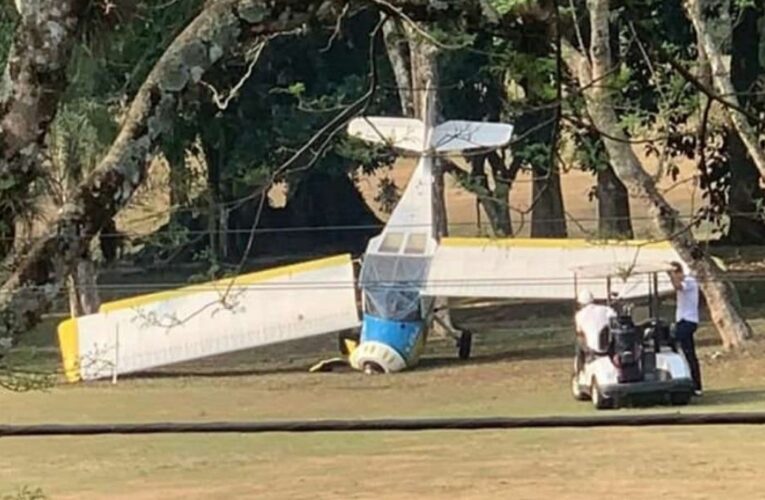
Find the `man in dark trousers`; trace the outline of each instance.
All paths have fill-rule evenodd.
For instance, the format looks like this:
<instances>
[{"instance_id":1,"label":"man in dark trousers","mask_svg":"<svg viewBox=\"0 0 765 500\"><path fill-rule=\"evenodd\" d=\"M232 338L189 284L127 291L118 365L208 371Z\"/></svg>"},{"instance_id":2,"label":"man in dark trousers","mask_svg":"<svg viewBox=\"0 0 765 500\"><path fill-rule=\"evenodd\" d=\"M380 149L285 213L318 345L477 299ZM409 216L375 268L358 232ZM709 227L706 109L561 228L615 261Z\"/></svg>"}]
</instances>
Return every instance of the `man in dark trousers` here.
<instances>
[{"instance_id":1,"label":"man in dark trousers","mask_svg":"<svg viewBox=\"0 0 765 500\"><path fill-rule=\"evenodd\" d=\"M677 262L671 262L672 269L669 273L672 284L676 291L676 325L675 336L681 347L689 364L695 387L695 396L702 396L702 387L700 369L695 347L694 335L697 329L699 320L699 291L698 284L695 278L685 273L682 263Z\"/></svg>"}]
</instances>

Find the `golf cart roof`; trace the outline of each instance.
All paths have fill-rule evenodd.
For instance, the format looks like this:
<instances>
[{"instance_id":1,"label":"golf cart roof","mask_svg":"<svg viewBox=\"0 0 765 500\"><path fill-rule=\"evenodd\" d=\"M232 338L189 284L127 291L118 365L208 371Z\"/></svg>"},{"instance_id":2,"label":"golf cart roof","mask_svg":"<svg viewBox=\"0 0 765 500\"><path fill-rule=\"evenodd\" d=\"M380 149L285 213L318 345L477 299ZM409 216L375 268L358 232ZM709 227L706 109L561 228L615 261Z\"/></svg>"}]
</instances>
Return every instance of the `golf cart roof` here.
<instances>
[{"instance_id":1,"label":"golf cart roof","mask_svg":"<svg viewBox=\"0 0 765 500\"><path fill-rule=\"evenodd\" d=\"M657 273L666 273L672 269L671 264L664 262L646 262L642 263L628 262L614 262L606 264L602 263L573 267L571 269L577 277L601 279L616 278L626 281L630 278L639 275L645 275Z\"/></svg>"}]
</instances>

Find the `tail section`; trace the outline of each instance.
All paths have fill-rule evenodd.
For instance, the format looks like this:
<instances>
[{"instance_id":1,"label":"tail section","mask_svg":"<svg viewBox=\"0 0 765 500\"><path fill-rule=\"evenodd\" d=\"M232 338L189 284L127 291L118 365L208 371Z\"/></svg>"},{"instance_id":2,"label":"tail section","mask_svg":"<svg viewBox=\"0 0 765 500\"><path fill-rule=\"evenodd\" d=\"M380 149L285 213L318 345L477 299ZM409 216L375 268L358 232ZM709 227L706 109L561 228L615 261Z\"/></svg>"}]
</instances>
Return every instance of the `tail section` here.
<instances>
[{"instance_id":1,"label":"tail section","mask_svg":"<svg viewBox=\"0 0 765 500\"><path fill-rule=\"evenodd\" d=\"M407 118L375 117L361 117L351 121L348 130L350 135L370 142L389 145L391 147L411 152L422 153L432 150L438 153L451 153L479 148L492 149L505 147L509 144L513 131L513 125L498 123L466 121L448 121L433 128L429 135L422 120Z\"/></svg>"}]
</instances>

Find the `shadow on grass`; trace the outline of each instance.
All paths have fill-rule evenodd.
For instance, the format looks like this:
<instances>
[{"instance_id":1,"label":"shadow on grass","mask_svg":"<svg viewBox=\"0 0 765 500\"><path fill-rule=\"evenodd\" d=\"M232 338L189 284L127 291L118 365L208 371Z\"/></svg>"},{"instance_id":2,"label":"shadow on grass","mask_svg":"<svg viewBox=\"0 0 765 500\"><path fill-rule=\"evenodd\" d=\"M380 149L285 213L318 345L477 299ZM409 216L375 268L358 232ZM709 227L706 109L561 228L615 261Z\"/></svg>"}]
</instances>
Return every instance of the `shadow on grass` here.
<instances>
[{"instance_id":1,"label":"shadow on grass","mask_svg":"<svg viewBox=\"0 0 765 500\"><path fill-rule=\"evenodd\" d=\"M457 359L456 350L453 356L443 355L428 356L422 359L417 369L435 369L450 366L458 366L481 365L500 362L545 360L571 357L573 360L574 350L573 345L565 344L552 345L524 348L477 354L466 360Z\"/></svg>"},{"instance_id":2,"label":"shadow on grass","mask_svg":"<svg viewBox=\"0 0 765 500\"><path fill-rule=\"evenodd\" d=\"M705 390L703 397L697 400L697 404L707 406L741 405L744 404L761 403L765 411L765 389L740 390L732 389L722 389L720 390Z\"/></svg>"}]
</instances>

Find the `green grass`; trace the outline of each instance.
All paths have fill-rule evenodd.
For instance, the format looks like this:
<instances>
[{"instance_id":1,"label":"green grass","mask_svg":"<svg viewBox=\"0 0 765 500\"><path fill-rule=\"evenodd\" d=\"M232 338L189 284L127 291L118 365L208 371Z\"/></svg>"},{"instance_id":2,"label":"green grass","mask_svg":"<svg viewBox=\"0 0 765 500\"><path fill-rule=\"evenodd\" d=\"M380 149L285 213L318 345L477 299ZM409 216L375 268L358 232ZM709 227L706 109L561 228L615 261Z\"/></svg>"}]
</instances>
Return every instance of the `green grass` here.
<instances>
[{"instance_id":1,"label":"green grass","mask_svg":"<svg viewBox=\"0 0 765 500\"><path fill-rule=\"evenodd\" d=\"M679 498L760 497L760 472L765 466L765 427L675 428L396 433L120 436L0 439L0 495L17 493L22 486L39 487L52 498L92 499L283 498L508 498L598 498L629 490L631 498L655 498L666 494ZM457 310L454 320L476 331L472 360L459 363L453 342L432 338L419 369L385 377L368 377L358 373L309 374L306 369L318 359L335 354L336 338L331 335L169 367L136 377L77 385L58 384L48 390L25 393L0 392L0 422L13 424L57 422L74 423L402 417L585 415L596 414L589 403L575 402L569 393L572 346L571 317L567 306L511 305ZM707 324L698 333L706 395L681 411L688 412L765 410L765 314L759 304L763 288L755 287L741 295L757 339L746 352L720 354L718 338ZM58 366L53 319L27 337L13 357L24 368L55 370ZM677 407L625 408L607 414L679 411Z\"/></svg>"},{"instance_id":2,"label":"green grass","mask_svg":"<svg viewBox=\"0 0 765 500\"><path fill-rule=\"evenodd\" d=\"M0 495L27 485L41 488L53 498L440 498L456 495L462 498L504 498L511 490L514 498L591 498L629 490L637 498L654 498L663 492L682 498L715 498L722 494L749 499L759 495L758 479L765 462L765 429L747 427L673 429L531 430L476 432L370 433L294 435L191 435L0 439ZM530 318L508 322L502 311L472 310L460 318L472 326L483 326L474 346L475 357L469 362L457 362L452 343L434 339L419 370L383 377L369 377L356 373L308 374L305 370L313 361L335 349L331 335L294 345L283 345L165 369L149 377L122 378L115 386L108 382L57 386L47 391L20 394L0 392L3 423L197 421L279 419L594 414L590 404L573 401L569 393L571 334L564 318ZM765 350L758 340L747 353L718 355L714 334L707 326L700 331L702 365L708 391L683 412L765 410L765 367L761 361ZM620 409L609 414L679 411L671 407ZM759 337L765 333L765 320L751 316ZM597 482L575 471L597 471ZM644 477L650 477L650 489L640 489Z\"/></svg>"}]
</instances>

